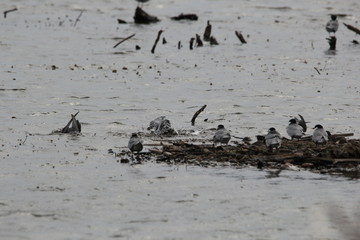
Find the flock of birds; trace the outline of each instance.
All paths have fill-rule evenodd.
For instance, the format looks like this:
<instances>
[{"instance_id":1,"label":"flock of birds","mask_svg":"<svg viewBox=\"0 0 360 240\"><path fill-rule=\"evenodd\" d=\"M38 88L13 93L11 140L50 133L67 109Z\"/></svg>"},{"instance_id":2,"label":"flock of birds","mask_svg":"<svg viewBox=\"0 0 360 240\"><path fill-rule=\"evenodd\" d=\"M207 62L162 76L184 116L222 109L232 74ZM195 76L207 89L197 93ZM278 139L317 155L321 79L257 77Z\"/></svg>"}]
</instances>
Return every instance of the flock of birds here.
<instances>
[{"instance_id":1,"label":"flock of birds","mask_svg":"<svg viewBox=\"0 0 360 240\"><path fill-rule=\"evenodd\" d=\"M295 139L299 139L303 137L307 129L306 123L303 117L299 113L300 119L296 117L289 120L289 124L286 128L286 133L290 136L291 140ZM264 138L264 142L269 149L271 151L275 149L280 149L282 141L282 136L276 129L272 127L268 131ZM174 131L171 127L170 121L163 116L161 116L150 122L148 130L155 129L154 133L158 135L162 135L162 133L169 133L169 129L172 129ZM229 130L224 127L224 125L218 125L217 129L212 139L214 147L224 144L228 144L231 138L231 134ZM324 130L323 125L318 124L313 128L314 130L312 136L312 141L317 144L323 144L327 142L329 138L330 133ZM128 147L132 153L137 152L141 152L143 149L143 141L139 133L133 133L132 134L128 143Z\"/></svg>"}]
</instances>

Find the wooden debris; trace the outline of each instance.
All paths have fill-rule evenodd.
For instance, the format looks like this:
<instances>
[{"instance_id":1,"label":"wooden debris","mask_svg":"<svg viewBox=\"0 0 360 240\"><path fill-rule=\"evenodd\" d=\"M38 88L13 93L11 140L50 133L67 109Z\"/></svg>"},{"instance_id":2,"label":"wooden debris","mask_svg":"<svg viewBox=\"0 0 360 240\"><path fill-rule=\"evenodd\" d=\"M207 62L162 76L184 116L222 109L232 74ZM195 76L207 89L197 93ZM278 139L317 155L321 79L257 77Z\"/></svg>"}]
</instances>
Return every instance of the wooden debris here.
<instances>
[{"instance_id":1,"label":"wooden debris","mask_svg":"<svg viewBox=\"0 0 360 240\"><path fill-rule=\"evenodd\" d=\"M218 45L218 43L215 37L211 36L210 39L210 45Z\"/></svg>"},{"instance_id":2,"label":"wooden debris","mask_svg":"<svg viewBox=\"0 0 360 240\"><path fill-rule=\"evenodd\" d=\"M351 25L344 23L343 23L348 29L356 33L356 34L360 34L360 29L357 28Z\"/></svg>"},{"instance_id":3,"label":"wooden debris","mask_svg":"<svg viewBox=\"0 0 360 240\"><path fill-rule=\"evenodd\" d=\"M178 50L180 50L182 46L181 43L181 41L179 41L178 44Z\"/></svg>"},{"instance_id":4,"label":"wooden debris","mask_svg":"<svg viewBox=\"0 0 360 240\"><path fill-rule=\"evenodd\" d=\"M237 31L235 31L235 34L238 38L242 44L246 44L247 42L243 36L241 32Z\"/></svg>"},{"instance_id":5,"label":"wooden debris","mask_svg":"<svg viewBox=\"0 0 360 240\"><path fill-rule=\"evenodd\" d=\"M329 41L328 42L330 46L329 50L336 50L336 44L337 40L335 36L331 36L331 37L325 39Z\"/></svg>"},{"instance_id":6,"label":"wooden debris","mask_svg":"<svg viewBox=\"0 0 360 240\"><path fill-rule=\"evenodd\" d=\"M305 168L317 172L342 173L345 168L350 172L359 174L352 174L360 178L360 140L349 140L345 143L339 143L331 141L324 145L319 146L311 141L293 141L284 139L282 146L277 152L270 152L263 142L256 142L252 144L242 144L235 146L222 146L218 148L214 148L211 144L204 144L200 145L187 143L182 141L175 142L172 144L163 145L162 151L158 149L150 151L159 162L178 163L183 163L203 166L223 164L229 164L232 166L251 166L258 167L259 169L290 170Z\"/></svg>"},{"instance_id":7,"label":"wooden debris","mask_svg":"<svg viewBox=\"0 0 360 240\"><path fill-rule=\"evenodd\" d=\"M135 34L133 34L123 39L115 45L112 47L115 48L119 45L127 40L128 40L135 36Z\"/></svg>"},{"instance_id":8,"label":"wooden debris","mask_svg":"<svg viewBox=\"0 0 360 240\"><path fill-rule=\"evenodd\" d=\"M127 22L126 21L121 19L117 19L118 24L127 24Z\"/></svg>"},{"instance_id":9,"label":"wooden debris","mask_svg":"<svg viewBox=\"0 0 360 240\"><path fill-rule=\"evenodd\" d=\"M201 107L193 116L191 120L191 125L194 126L195 125L195 121L198 115L203 111L204 111L204 109L208 106L206 105L205 105Z\"/></svg>"},{"instance_id":10,"label":"wooden debris","mask_svg":"<svg viewBox=\"0 0 360 240\"><path fill-rule=\"evenodd\" d=\"M196 46L198 47L202 47L203 45L203 43L200 37L200 35L196 34Z\"/></svg>"},{"instance_id":11,"label":"wooden debris","mask_svg":"<svg viewBox=\"0 0 360 240\"><path fill-rule=\"evenodd\" d=\"M180 20L185 20L196 21L198 20L198 16L195 14L185 14L181 13L180 15L172 17L170 18L173 20L179 21Z\"/></svg>"},{"instance_id":12,"label":"wooden debris","mask_svg":"<svg viewBox=\"0 0 360 240\"><path fill-rule=\"evenodd\" d=\"M13 12L19 10L16 8L8 10L7 10L3 12L4 16L4 18L6 18L8 13Z\"/></svg>"},{"instance_id":13,"label":"wooden debris","mask_svg":"<svg viewBox=\"0 0 360 240\"><path fill-rule=\"evenodd\" d=\"M149 14L139 7L137 7L135 11L134 19L135 23L140 24L145 24L154 23L160 21L156 16L149 15Z\"/></svg>"},{"instance_id":14,"label":"wooden debris","mask_svg":"<svg viewBox=\"0 0 360 240\"><path fill-rule=\"evenodd\" d=\"M152 48L151 53L154 54L155 53L155 49L158 42L163 31L161 30L159 30L157 37Z\"/></svg>"},{"instance_id":15,"label":"wooden debris","mask_svg":"<svg viewBox=\"0 0 360 240\"><path fill-rule=\"evenodd\" d=\"M203 36L203 40L206 41L210 41L211 32L212 28L212 24L211 26L209 19L207 22L207 25L204 32Z\"/></svg>"}]
</instances>

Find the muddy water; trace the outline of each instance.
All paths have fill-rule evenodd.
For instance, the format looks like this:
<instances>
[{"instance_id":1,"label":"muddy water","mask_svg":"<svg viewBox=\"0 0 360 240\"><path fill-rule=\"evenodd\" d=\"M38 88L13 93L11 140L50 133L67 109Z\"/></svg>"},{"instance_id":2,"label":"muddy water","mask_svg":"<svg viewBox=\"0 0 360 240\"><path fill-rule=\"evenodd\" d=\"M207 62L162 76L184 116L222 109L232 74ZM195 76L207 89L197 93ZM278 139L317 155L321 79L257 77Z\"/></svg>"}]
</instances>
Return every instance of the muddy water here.
<instances>
[{"instance_id":1,"label":"muddy water","mask_svg":"<svg viewBox=\"0 0 360 240\"><path fill-rule=\"evenodd\" d=\"M3 10L15 7L19 9L0 21L0 88L1 150L0 237L4 239L80 239L240 239L356 239L353 224L359 221L359 181L304 172L281 172L279 177L273 179L271 174L254 169L202 168L187 166L168 166L151 163L131 166L120 163L108 152L110 148L117 152L124 150L129 136L133 131L145 131L149 121L160 115L166 115L177 129L204 131L197 138L201 141L211 138L213 131L207 130L222 123L231 130L233 135L240 137L262 134L270 127L275 127L284 135L289 117L301 113L311 126L320 123L333 133L353 132L359 139L359 102L358 65L360 49L350 43L356 36L340 25L336 52L328 52L324 27L330 13L349 14L339 21L357 25L359 2L313 1L292 2L284 1L175 1L153 0L144 6L145 10L159 17L162 21L154 25L139 26L132 23L136 1L18 1L1 4ZM220 44L189 50L188 41L196 33L202 34L207 20L213 24L213 34ZM80 111L78 117L84 126L82 136L50 135L52 131L63 127L75 111ZM183 13L198 13L198 22L172 22L169 17ZM158 45L154 55L149 52L160 28L168 43ZM196 127L190 127L190 120L194 112L204 104L209 106L198 118ZM235 29L242 32L249 43L242 46L234 34ZM135 37L113 49L120 37L125 37L135 33ZM117 24L117 17L130 22L124 25ZM75 25L75 21L82 9L86 10ZM179 40L184 47L180 50L176 49ZM139 45L141 50L135 50L135 45Z\"/></svg>"}]
</instances>

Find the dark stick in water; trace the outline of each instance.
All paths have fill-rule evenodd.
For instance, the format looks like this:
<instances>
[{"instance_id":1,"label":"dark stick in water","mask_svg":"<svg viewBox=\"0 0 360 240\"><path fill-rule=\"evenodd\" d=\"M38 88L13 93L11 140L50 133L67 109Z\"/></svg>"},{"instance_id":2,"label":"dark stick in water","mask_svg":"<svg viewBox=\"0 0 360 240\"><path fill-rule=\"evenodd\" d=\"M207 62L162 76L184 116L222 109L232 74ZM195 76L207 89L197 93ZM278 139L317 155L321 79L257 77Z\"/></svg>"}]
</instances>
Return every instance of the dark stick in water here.
<instances>
[{"instance_id":1,"label":"dark stick in water","mask_svg":"<svg viewBox=\"0 0 360 240\"><path fill-rule=\"evenodd\" d=\"M241 43L246 44L247 43L245 39L241 33L242 32L235 31L235 33L238 38L241 42Z\"/></svg>"},{"instance_id":2,"label":"dark stick in water","mask_svg":"<svg viewBox=\"0 0 360 240\"><path fill-rule=\"evenodd\" d=\"M8 10L7 10L3 12L4 16L5 19L7 17L7 13L13 12L19 10L16 8Z\"/></svg>"},{"instance_id":3,"label":"dark stick in water","mask_svg":"<svg viewBox=\"0 0 360 240\"><path fill-rule=\"evenodd\" d=\"M155 53L155 49L158 42L160 38L161 34L163 31L164 30L160 30L158 33L157 37L152 48L151 53L154 54Z\"/></svg>"},{"instance_id":4,"label":"dark stick in water","mask_svg":"<svg viewBox=\"0 0 360 240\"><path fill-rule=\"evenodd\" d=\"M75 21L74 23L74 27L75 27L77 23L80 19L80 18L85 10L81 10L80 14L79 15Z\"/></svg>"},{"instance_id":5,"label":"dark stick in water","mask_svg":"<svg viewBox=\"0 0 360 240\"><path fill-rule=\"evenodd\" d=\"M196 125L195 124L195 120L200 113L208 106L206 105L203 106L194 114L192 119L191 122L192 126Z\"/></svg>"},{"instance_id":6,"label":"dark stick in water","mask_svg":"<svg viewBox=\"0 0 360 240\"><path fill-rule=\"evenodd\" d=\"M113 48L115 48L122 43L127 40L135 36L135 34L133 34L125 38L119 42L115 45L114 46Z\"/></svg>"}]
</instances>

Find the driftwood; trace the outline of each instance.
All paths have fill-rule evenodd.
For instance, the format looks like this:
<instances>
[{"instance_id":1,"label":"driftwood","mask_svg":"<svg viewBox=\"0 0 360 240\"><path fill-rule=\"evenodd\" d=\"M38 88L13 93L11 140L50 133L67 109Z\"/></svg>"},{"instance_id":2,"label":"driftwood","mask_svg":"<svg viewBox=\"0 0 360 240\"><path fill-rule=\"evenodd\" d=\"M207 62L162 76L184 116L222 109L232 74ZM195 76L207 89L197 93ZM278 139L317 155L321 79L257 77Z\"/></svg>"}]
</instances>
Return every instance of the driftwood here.
<instances>
[{"instance_id":1,"label":"driftwood","mask_svg":"<svg viewBox=\"0 0 360 240\"><path fill-rule=\"evenodd\" d=\"M246 44L247 42L243 36L241 32L235 31L235 35L237 36L241 43Z\"/></svg>"},{"instance_id":2,"label":"driftwood","mask_svg":"<svg viewBox=\"0 0 360 240\"><path fill-rule=\"evenodd\" d=\"M356 33L356 34L360 34L360 29L357 28L351 25L344 23L343 23L348 29Z\"/></svg>"},{"instance_id":3,"label":"driftwood","mask_svg":"<svg viewBox=\"0 0 360 240\"><path fill-rule=\"evenodd\" d=\"M195 14L185 14L181 13L180 15L172 17L170 18L173 20L179 21L180 20L185 20L196 21L198 20L198 16Z\"/></svg>"},{"instance_id":4,"label":"driftwood","mask_svg":"<svg viewBox=\"0 0 360 240\"><path fill-rule=\"evenodd\" d=\"M135 11L134 19L135 23L140 24L145 24L154 23L160 21L156 16L153 16L149 14L139 7L137 7Z\"/></svg>"},{"instance_id":5,"label":"driftwood","mask_svg":"<svg viewBox=\"0 0 360 240\"><path fill-rule=\"evenodd\" d=\"M6 18L8 13L13 12L19 10L16 8L8 10L7 10L3 12L4 16L4 18Z\"/></svg>"},{"instance_id":6,"label":"driftwood","mask_svg":"<svg viewBox=\"0 0 360 240\"><path fill-rule=\"evenodd\" d=\"M193 127L195 125L195 121L198 115L203 111L204 111L204 109L208 106L206 105L205 105L201 107L193 116L191 120L191 123Z\"/></svg>"},{"instance_id":7,"label":"driftwood","mask_svg":"<svg viewBox=\"0 0 360 240\"><path fill-rule=\"evenodd\" d=\"M336 44L337 40L335 36L331 36L331 37L325 39L329 41L328 42L330 46L329 50L336 50Z\"/></svg>"},{"instance_id":8,"label":"driftwood","mask_svg":"<svg viewBox=\"0 0 360 240\"><path fill-rule=\"evenodd\" d=\"M206 41L210 41L211 32L212 28L212 24L211 26L209 19L207 22L207 25L204 32L203 36L203 40Z\"/></svg>"},{"instance_id":9,"label":"driftwood","mask_svg":"<svg viewBox=\"0 0 360 240\"><path fill-rule=\"evenodd\" d=\"M155 49L158 42L163 31L161 30L159 30L157 37L152 48L151 53L154 54L155 53Z\"/></svg>"},{"instance_id":10,"label":"driftwood","mask_svg":"<svg viewBox=\"0 0 360 240\"><path fill-rule=\"evenodd\" d=\"M131 38L135 36L135 34L133 34L123 39L115 45L112 47L115 48L119 45L125 41L130 39Z\"/></svg>"}]
</instances>

